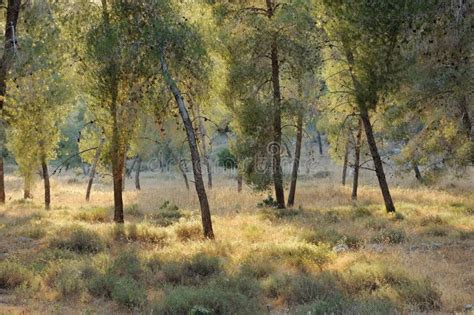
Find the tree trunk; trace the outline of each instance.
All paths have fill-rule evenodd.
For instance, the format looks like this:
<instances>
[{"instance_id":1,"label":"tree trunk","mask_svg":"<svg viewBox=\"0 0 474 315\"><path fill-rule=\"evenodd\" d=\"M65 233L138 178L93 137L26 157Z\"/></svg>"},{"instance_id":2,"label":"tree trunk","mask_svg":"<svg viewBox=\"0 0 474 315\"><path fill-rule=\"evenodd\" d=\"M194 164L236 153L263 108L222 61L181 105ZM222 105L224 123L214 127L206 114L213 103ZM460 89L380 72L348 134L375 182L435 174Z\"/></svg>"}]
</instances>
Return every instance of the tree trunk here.
<instances>
[{"instance_id":1,"label":"tree trunk","mask_svg":"<svg viewBox=\"0 0 474 315\"><path fill-rule=\"evenodd\" d=\"M16 35L18 18L20 10L21 0L8 0L5 25L4 42L4 46L3 55L0 61L0 129L1 127L0 134L3 138L4 135L5 123L3 119L4 111L3 113L4 101L7 87L6 84L8 76L8 72L11 66L17 45ZM0 139L0 204L4 204L6 199L4 180L4 172L3 153L4 139Z\"/></svg>"},{"instance_id":2,"label":"tree trunk","mask_svg":"<svg viewBox=\"0 0 474 315\"><path fill-rule=\"evenodd\" d=\"M187 176L186 171L181 163L180 159L177 156L171 149L169 151L178 167L182 175L185 182L186 188L189 192L190 187L189 186L189 182Z\"/></svg>"},{"instance_id":3,"label":"tree trunk","mask_svg":"<svg viewBox=\"0 0 474 315\"><path fill-rule=\"evenodd\" d=\"M361 117L364 127L366 135L368 145L372 156L375 169L381 191L383 196L386 209L387 212L396 212L395 207L393 202L391 196L384 172L382 161L379 154L375 140L372 127L367 109L365 108L361 108Z\"/></svg>"},{"instance_id":4,"label":"tree trunk","mask_svg":"<svg viewBox=\"0 0 474 315\"><path fill-rule=\"evenodd\" d=\"M124 155L123 155L118 152L115 154L113 154L112 161L113 188L114 192L114 222L119 223L124 223L123 204L123 198L122 194L123 184Z\"/></svg>"},{"instance_id":5,"label":"tree trunk","mask_svg":"<svg viewBox=\"0 0 474 315\"><path fill-rule=\"evenodd\" d=\"M135 186L137 190L141 190L140 181L141 161L142 162L141 158L138 154L136 161L137 160L136 166L135 181Z\"/></svg>"},{"instance_id":6,"label":"tree trunk","mask_svg":"<svg viewBox=\"0 0 474 315\"><path fill-rule=\"evenodd\" d=\"M243 178L242 174L239 173L237 176L237 189L238 193L241 193L242 191Z\"/></svg>"},{"instance_id":7,"label":"tree trunk","mask_svg":"<svg viewBox=\"0 0 474 315\"><path fill-rule=\"evenodd\" d=\"M4 176L4 164L3 153L3 149L4 148L0 147L0 204L4 204L5 202L6 197L5 193ZM3 146L3 144L0 144L0 146ZM0 128L4 128L1 126L0 126ZM0 124L1 125L1 121Z\"/></svg>"},{"instance_id":8,"label":"tree trunk","mask_svg":"<svg viewBox=\"0 0 474 315\"><path fill-rule=\"evenodd\" d=\"M207 143L207 133L201 113L199 104L195 104L192 100L191 96L190 99L192 103L192 108L194 108L196 112L195 113L198 123L200 138L201 142L202 156L204 164L206 167L208 178L208 188L212 190L212 169L209 160L209 153L208 151L206 141Z\"/></svg>"},{"instance_id":9,"label":"tree trunk","mask_svg":"<svg viewBox=\"0 0 474 315\"><path fill-rule=\"evenodd\" d=\"M93 163L90 170L90 175L87 187L86 194L86 201L89 201L90 199L91 190L96 172L97 164L98 164L102 148L105 141L105 137L102 136L101 138L94 157Z\"/></svg>"},{"instance_id":10,"label":"tree trunk","mask_svg":"<svg viewBox=\"0 0 474 315\"><path fill-rule=\"evenodd\" d=\"M136 164L139 158L139 155L137 155L133 160L132 165L127 169L126 167L126 172L125 172L127 177L130 178L131 178L131 175Z\"/></svg>"},{"instance_id":11,"label":"tree trunk","mask_svg":"<svg viewBox=\"0 0 474 315\"><path fill-rule=\"evenodd\" d=\"M272 74L273 96L274 101L273 120L273 142L270 146L271 153L273 156L273 177L276 199L278 208L282 209L285 208L285 202L283 182L283 176L281 166L281 140L282 136L281 125L281 97L279 71L278 48L275 41L272 45L271 53L272 65Z\"/></svg>"},{"instance_id":12,"label":"tree trunk","mask_svg":"<svg viewBox=\"0 0 474 315\"><path fill-rule=\"evenodd\" d=\"M31 178L30 176L25 176L24 179L24 194L23 198L26 199L32 199L33 197L31 193L31 187L32 183Z\"/></svg>"},{"instance_id":13,"label":"tree trunk","mask_svg":"<svg viewBox=\"0 0 474 315\"><path fill-rule=\"evenodd\" d=\"M301 154L302 141L303 133L303 113L299 113L298 117L297 126L296 144L292 171L290 189L288 197L288 207L294 206L296 188L297 180L299 165Z\"/></svg>"},{"instance_id":14,"label":"tree trunk","mask_svg":"<svg viewBox=\"0 0 474 315\"><path fill-rule=\"evenodd\" d=\"M43 156L41 160L42 169L42 173L44 184L44 197L45 209L48 210L50 209L51 198L50 193L50 184L49 173L47 164L45 156Z\"/></svg>"},{"instance_id":15,"label":"tree trunk","mask_svg":"<svg viewBox=\"0 0 474 315\"><path fill-rule=\"evenodd\" d=\"M323 149L322 138L320 133L317 129L317 138L319 150L320 155L322 156L323 154Z\"/></svg>"},{"instance_id":16,"label":"tree trunk","mask_svg":"<svg viewBox=\"0 0 474 315\"><path fill-rule=\"evenodd\" d=\"M191 119L190 118L182 96L176 84L168 70L168 66L166 62L163 49L161 52L160 60L162 72L165 80L174 96L176 102L184 125L186 130L188 143L190 148L192 165L194 176L195 188L199 199L204 236L209 239L214 239L210 209L206 192L202 176L200 157L196 141L196 138Z\"/></svg>"},{"instance_id":17,"label":"tree trunk","mask_svg":"<svg viewBox=\"0 0 474 315\"><path fill-rule=\"evenodd\" d=\"M412 163L416 179L421 183L425 182L423 180L423 176L422 176L417 163L415 162Z\"/></svg>"},{"instance_id":18,"label":"tree trunk","mask_svg":"<svg viewBox=\"0 0 474 315\"><path fill-rule=\"evenodd\" d=\"M122 174L123 177L122 182L122 192L126 191L125 190L126 178L127 177L126 174L126 164L127 160L125 156L124 160Z\"/></svg>"},{"instance_id":19,"label":"tree trunk","mask_svg":"<svg viewBox=\"0 0 474 315\"><path fill-rule=\"evenodd\" d=\"M346 184L347 169L348 163L349 148L350 140L350 131L348 134L348 137L345 148L343 164L342 179L342 185L345 186Z\"/></svg>"},{"instance_id":20,"label":"tree trunk","mask_svg":"<svg viewBox=\"0 0 474 315\"><path fill-rule=\"evenodd\" d=\"M362 137L363 125L362 120L359 120L359 122L356 139L355 143L354 154L354 168L353 177L352 196L352 200L357 200L358 186L359 175L360 167L360 154L362 143Z\"/></svg>"}]
</instances>

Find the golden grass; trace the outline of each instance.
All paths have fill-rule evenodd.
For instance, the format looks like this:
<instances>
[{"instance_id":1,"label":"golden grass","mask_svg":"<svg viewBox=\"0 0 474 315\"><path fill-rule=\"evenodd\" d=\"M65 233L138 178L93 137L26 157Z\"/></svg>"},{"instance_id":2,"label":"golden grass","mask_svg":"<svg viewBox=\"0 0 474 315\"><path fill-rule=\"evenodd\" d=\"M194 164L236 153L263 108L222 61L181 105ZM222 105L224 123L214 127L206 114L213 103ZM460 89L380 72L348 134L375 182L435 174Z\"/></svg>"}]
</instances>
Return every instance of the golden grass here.
<instances>
[{"instance_id":1,"label":"golden grass","mask_svg":"<svg viewBox=\"0 0 474 315\"><path fill-rule=\"evenodd\" d=\"M37 185L33 193L35 197L32 201L22 202L21 180L14 176L7 176L8 203L0 208L0 249L15 259L26 264L33 262L48 246L50 239L74 225L94 231L102 236L108 248L94 257L96 266L130 246L137 247L140 255L146 259L157 255L171 260L201 254L222 257L225 261L225 270L236 272L244 262L270 248L290 248L306 246L305 235L312 231L333 229L342 235L357 238L367 245L380 229L397 229L406 232L407 242L394 245L385 244L382 252L360 249L336 255L324 268L336 272L344 272L360 259L371 261L388 261L407 270L411 274L428 278L441 290L442 312L461 311L464 304L474 302L474 218L472 214L474 206L473 184L466 180L448 186L444 183L437 188L415 186L413 181L395 182L392 191L397 208L405 219L399 220L385 213L379 191L370 175L363 178L359 193L359 202L353 203L350 199L351 187L341 187L333 177L322 179L303 179L298 185L295 209L302 208L301 214L279 218L264 214L255 206L265 198L266 194L253 192L248 188L238 195L235 181L229 178L216 178L213 189L208 192L216 238L212 243L196 235L196 227L199 223L198 201L193 188L188 192L181 181L170 179L157 180L161 174L145 174L142 179L142 191L134 190L131 181L127 182L124 198L125 205L135 205L134 215L126 215L125 220L135 225L126 224L123 231L126 242L117 242L117 232L114 224L103 219L103 215L112 207L113 198L110 183L103 180L94 185L90 203L84 201L86 178L71 182L72 174L52 178L52 211L42 210L41 185ZM73 314L84 308L100 313L109 307L112 312L127 312L113 303L102 304L90 296L72 302L59 299L53 289L44 284L44 288L19 305L24 313L65 312ZM167 227L159 227L153 224L153 215L166 200L190 214L179 222ZM354 215L355 207L366 208L370 214L359 217ZM430 234L431 229L445 229L447 234L439 236ZM319 272L315 263L305 262L313 272ZM31 237L33 241L19 242L18 236ZM18 306L6 305L0 308L0 313ZM163 296L162 291L150 290L149 295ZM85 214L92 209L98 213L91 216ZM274 268L292 268L296 266L283 265ZM429 248L433 243L440 244L440 248ZM282 301L269 301L277 307Z\"/></svg>"}]
</instances>

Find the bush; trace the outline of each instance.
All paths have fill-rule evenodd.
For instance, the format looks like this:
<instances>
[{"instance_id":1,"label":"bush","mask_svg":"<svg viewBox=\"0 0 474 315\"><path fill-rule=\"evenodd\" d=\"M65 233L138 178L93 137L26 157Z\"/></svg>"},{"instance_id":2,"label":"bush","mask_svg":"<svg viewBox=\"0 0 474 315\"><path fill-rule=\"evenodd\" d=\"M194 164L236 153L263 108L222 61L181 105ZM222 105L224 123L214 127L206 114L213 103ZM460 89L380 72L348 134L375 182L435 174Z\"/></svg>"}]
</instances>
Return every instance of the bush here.
<instances>
[{"instance_id":1,"label":"bush","mask_svg":"<svg viewBox=\"0 0 474 315\"><path fill-rule=\"evenodd\" d=\"M262 313L257 301L254 297L245 295L242 292L236 291L232 287L218 286L214 284L210 284L198 287L189 287L179 286L169 291L163 299L153 304L150 313L153 314L167 314L171 315L175 314L179 315L184 314L241 314L245 315L250 314L258 314Z\"/></svg>"},{"instance_id":2,"label":"bush","mask_svg":"<svg viewBox=\"0 0 474 315\"><path fill-rule=\"evenodd\" d=\"M371 229L377 231L379 231L386 228L387 223L384 221L378 219L372 218L371 218L366 222L365 226L366 228Z\"/></svg>"},{"instance_id":3,"label":"bush","mask_svg":"<svg viewBox=\"0 0 474 315\"><path fill-rule=\"evenodd\" d=\"M340 215L337 211L333 210L330 210L326 212L323 217L323 220L328 223L338 223L341 221L341 217Z\"/></svg>"},{"instance_id":4,"label":"bush","mask_svg":"<svg viewBox=\"0 0 474 315\"><path fill-rule=\"evenodd\" d=\"M132 250L128 250L121 253L115 258L110 266L107 271L108 274L120 277L128 277L138 281L141 279L144 271L142 267L141 262L137 255L136 251Z\"/></svg>"},{"instance_id":5,"label":"bush","mask_svg":"<svg viewBox=\"0 0 474 315\"><path fill-rule=\"evenodd\" d=\"M168 226L177 222L181 218L184 216L184 215L177 206L172 204L168 201L165 201L156 212L151 215L151 218L158 224L162 226Z\"/></svg>"},{"instance_id":6,"label":"bush","mask_svg":"<svg viewBox=\"0 0 474 315\"><path fill-rule=\"evenodd\" d=\"M131 308L144 306L147 298L145 288L138 282L134 279L129 277L121 277L113 280L113 284L111 292L111 297L114 301Z\"/></svg>"},{"instance_id":7,"label":"bush","mask_svg":"<svg viewBox=\"0 0 474 315\"><path fill-rule=\"evenodd\" d=\"M89 291L93 296L110 298L115 301L130 308L139 307L143 306L146 301L146 289L142 284L144 281L144 270L142 267L141 262L134 250L129 250L122 253L115 258L104 274L94 271L90 271L90 277L87 282L87 287Z\"/></svg>"},{"instance_id":8,"label":"bush","mask_svg":"<svg viewBox=\"0 0 474 315\"><path fill-rule=\"evenodd\" d=\"M440 237L447 236L449 233L449 228L444 226L432 225L430 225L425 229L424 234L431 236Z\"/></svg>"},{"instance_id":9,"label":"bush","mask_svg":"<svg viewBox=\"0 0 474 315\"><path fill-rule=\"evenodd\" d=\"M95 253L102 251L106 247L100 235L95 232L77 226L70 229L71 230L61 233L63 234L52 240L50 244L53 247L61 249L69 250L80 254Z\"/></svg>"},{"instance_id":10,"label":"bush","mask_svg":"<svg viewBox=\"0 0 474 315\"><path fill-rule=\"evenodd\" d=\"M96 207L91 209L83 210L81 211L74 216L75 219L91 223L100 223L109 222L110 220L110 211L108 208L102 207Z\"/></svg>"},{"instance_id":11,"label":"bush","mask_svg":"<svg viewBox=\"0 0 474 315\"><path fill-rule=\"evenodd\" d=\"M421 219L420 224L421 226L434 225L441 225L445 224L444 220L439 216L438 215L434 216L430 215L431 216L427 216Z\"/></svg>"},{"instance_id":12,"label":"bush","mask_svg":"<svg viewBox=\"0 0 474 315\"><path fill-rule=\"evenodd\" d=\"M271 195L267 195L269 196L261 202L257 204L257 207L263 208L265 207L272 208L276 208L278 207L278 203L276 200L275 201Z\"/></svg>"},{"instance_id":13,"label":"bush","mask_svg":"<svg viewBox=\"0 0 474 315\"><path fill-rule=\"evenodd\" d=\"M252 256L243 262L240 267L240 272L243 276L247 276L253 278L259 279L264 278L268 276L273 272L274 272L275 268L271 261L270 261L264 256L257 256L259 257Z\"/></svg>"},{"instance_id":14,"label":"bush","mask_svg":"<svg viewBox=\"0 0 474 315\"><path fill-rule=\"evenodd\" d=\"M64 298L77 297L81 295L85 288L81 277L81 273L79 269L74 266L68 265L64 265L50 277L52 277L51 281L54 285L54 286L58 291L61 297Z\"/></svg>"},{"instance_id":15,"label":"bush","mask_svg":"<svg viewBox=\"0 0 474 315\"><path fill-rule=\"evenodd\" d=\"M424 312L435 311L440 310L441 306L441 294L437 289L433 287L432 283L427 279L422 279L424 280L413 281L402 286L398 291L400 297L416 311Z\"/></svg>"},{"instance_id":16,"label":"bush","mask_svg":"<svg viewBox=\"0 0 474 315\"><path fill-rule=\"evenodd\" d=\"M190 283L199 282L202 278L206 278L218 273L221 271L221 262L219 258L205 255L206 254L198 254L181 262L171 261L163 263L161 269L162 272L166 281L172 283Z\"/></svg>"},{"instance_id":17,"label":"bush","mask_svg":"<svg viewBox=\"0 0 474 315\"><path fill-rule=\"evenodd\" d=\"M352 216L354 219L359 218L369 217L373 215L372 214L369 209L368 209L364 207L356 207L352 212Z\"/></svg>"},{"instance_id":18,"label":"bush","mask_svg":"<svg viewBox=\"0 0 474 315\"><path fill-rule=\"evenodd\" d=\"M36 225L32 227L24 234L28 237L37 240L41 239L45 237L47 233L46 229L44 227L36 226Z\"/></svg>"},{"instance_id":19,"label":"bush","mask_svg":"<svg viewBox=\"0 0 474 315\"><path fill-rule=\"evenodd\" d=\"M290 275L276 275L269 278L263 283L264 292L268 297L281 299L290 305L304 304L315 300L326 301L333 299L340 299L341 295L337 287L337 282L334 276L329 273L322 273L316 277L304 274Z\"/></svg>"},{"instance_id":20,"label":"bush","mask_svg":"<svg viewBox=\"0 0 474 315\"><path fill-rule=\"evenodd\" d=\"M297 242L293 243L287 243L268 248L267 253L270 259L279 259L293 266L301 269L305 269L307 265L314 264L318 266L321 269L333 259L333 254L328 246L322 245L317 246L312 244L301 242Z\"/></svg>"},{"instance_id":21,"label":"bush","mask_svg":"<svg viewBox=\"0 0 474 315\"><path fill-rule=\"evenodd\" d=\"M304 240L312 244L316 244L317 245L327 243L325 244L335 245L340 242L341 238L342 240L344 236L337 231L333 229L319 229L317 230L311 231L306 233L303 237Z\"/></svg>"},{"instance_id":22,"label":"bush","mask_svg":"<svg viewBox=\"0 0 474 315\"><path fill-rule=\"evenodd\" d=\"M127 216L128 215L136 217L139 217L143 215L143 214L140 210L137 204L133 204L126 207L125 207L124 212Z\"/></svg>"},{"instance_id":23,"label":"bush","mask_svg":"<svg viewBox=\"0 0 474 315\"><path fill-rule=\"evenodd\" d=\"M302 213L303 212L299 209L286 209L288 208L283 209L279 209L275 207L265 207L261 212L263 217L270 220L277 219L292 218Z\"/></svg>"},{"instance_id":24,"label":"bush","mask_svg":"<svg viewBox=\"0 0 474 315\"><path fill-rule=\"evenodd\" d=\"M146 224L142 224L134 225L136 224L131 224L126 226L127 231L126 234L128 240L134 241L138 241L156 244L165 245L168 237L167 231L150 226Z\"/></svg>"},{"instance_id":25,"label":"bush","mask_svg":"<svg viewBox=\"0 0 474 315\"><path fill-rule=\"evenodd\" d=\"M406 234L403 230L395 229L387 229L380 232L371 239L375 243L398 244L404 242L406 238Z\"/></svg>"},{"instance_id":26,"label":"bush","mask_svg":"<svg viewBox=\"0 0 474 315\"><path fill-rule=\"evenodd\" d=\"M0 289L14 289L21 286L27 286L31 284L33 279L33 274L26 268L18 263L8 260L0 262Z\"/></svg>"},{"instance_id":27,"label":"bush","mask_svg":"<svg viewBox=\"0 0 474 315\"><path fill-rule=\"evenodd\" d=\"M176 224L174 228L174 231L177 237L180 241L184 242L192 240L202 240L203 238L203 234L201 224L198 222L181 222L177 224Z\"/></svg>"}]
</instances>

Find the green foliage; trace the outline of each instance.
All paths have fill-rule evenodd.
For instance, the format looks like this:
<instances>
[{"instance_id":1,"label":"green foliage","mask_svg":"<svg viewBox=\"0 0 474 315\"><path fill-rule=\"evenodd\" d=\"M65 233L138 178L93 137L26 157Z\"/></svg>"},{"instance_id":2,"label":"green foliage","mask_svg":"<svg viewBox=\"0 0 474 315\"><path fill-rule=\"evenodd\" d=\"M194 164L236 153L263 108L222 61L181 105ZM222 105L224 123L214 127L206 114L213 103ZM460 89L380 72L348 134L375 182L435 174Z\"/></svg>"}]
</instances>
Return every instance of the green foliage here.
<instances>
[{"instance_id":1,"label":"green foliage","mask_svg":"<svg viewBox=\"0 0 474 315\"><path fill-rule=\"evenodd\" d=\"M93 254L101 251L105 248L105 244L100 235L93 231L83 228L79 226L73 226L63 231L57 236L50 241L50 246L54 248L69 250L81 254Z\"/></svg>"},{"instance_id":2,"label":"green foliage","mask_svg":"<svg viewBox=\"0 0 474 315\"><path fill-rule=\"evenodd\" d=\"M158 224L162 226L168 226L179 221L180 218L184 216L183 212L175 205L170 203L169 201L165 201L159 208L156 212L152 213L151 218Z\"/></svg>"},{"instance_id":3,"label":"green foliage","mask_svg":"<svg viewBox=\"0 0 474 315\"><path fill-rule=\"evenodd\" d=\"M405 231L398 229L384 229L375 235L372 239L373 242L378 243L397 244L402 243L406 240L406 235Z\"/></svg>"},{"instance_id":4,"label":"green foliage","mask_svg":"<svg viewBox=\"0 0 474 315\"><path fill-rule=\"evenodd\" d=\"M198 254L182 261L166 261L162 263L161 270L163 273L166 281L172 283L198 283L203 280L219 273L222 269L222 263L220 258L206 255L204 254Z\"/></svg>"},{"instance_id":5,"label":"green foliage","mask_svg":"<svg viewBox=\"0 0 474 315\"><path fill-rule=\"evenodd\" d=\"M218 159L218 165L224 168L225 169L233 169L237 168L237 160L236 158L228 148L225 148L220 151L217 155Z\"/></svg>"},{"instance_id":6,"label":"green foliage","mask_svg":"<svg viewBox=\"0 0 474 315\"><path fill-rule=\"evenodd\" d=\"M174 226L174 231L178 239L179 240L183 242L189 241L202 240L203 236L202 227L200 223L195 221L191 222L188 222L184 221L179 223Z\"/></svg>"},{"instance_id":7,"label":"green foliage","mask_svg":"<svg viewBox=\"0 0 474 315\"><path fill-rule=\"evenodd\" d=\"M18 263L10 260L5 260L0 263L0 288L5 289L13 289L17 288L21 286L26 286L31 285L34 277L30 270L26 268Z\"/></svg>"},{"instance_id":8,"label":"green foliage","mask_svg":"<svg viewBox=\"0 0 474 315\"><path fill-rule=\"evenodd\" d=\"M316 277L304 274L276 275L269 277L263 284L264 290L266 295L272 298L280 298L290 305L294 305L303 304L317 300L322 301L330 301L342 297L337 287L337 279L329 273L321 273Z\"/></svg>"}]
</instances>

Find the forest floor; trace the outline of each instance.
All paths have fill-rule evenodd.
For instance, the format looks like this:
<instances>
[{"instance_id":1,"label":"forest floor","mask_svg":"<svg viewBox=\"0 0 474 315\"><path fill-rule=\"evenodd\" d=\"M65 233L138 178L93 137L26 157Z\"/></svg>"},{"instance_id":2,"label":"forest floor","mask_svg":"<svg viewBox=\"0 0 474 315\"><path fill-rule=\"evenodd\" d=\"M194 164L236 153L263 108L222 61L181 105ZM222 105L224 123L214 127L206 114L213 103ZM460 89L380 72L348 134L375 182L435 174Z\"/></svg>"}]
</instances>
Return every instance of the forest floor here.
<instances>
[{"instance_id":1,"label":"forest floor","mask_svg":"<svg viewBox=\"0 0 474 315\"><path fill-rule=\"evenodd\" d=\"M22 180L13 176L7 176L8 194L10 198L5 206L0 206L0 314L96 314L138 313L157 314L322 314L326 312L356 314L383 314L396 312L463 313L467 304L474 304L474 183L449 183L443 187L426 187L415 184L393 187L392 191L398 213L391 216L384 211L378 188L368 182L361 184L358 201L354 203L350 199L351 188L335 184L332 178L301 180L298 188L295 209L279 210L257 206L267 195L254 193L248 188L238 194L234 180L218 178L209 194L216 240L202 240L197 200L193 189L188 192L180 181L149 173L142 176L142 191L136 191L130 179L124 194L126 225L119 227L112 222L112 194L110 184L105 182L95 184L90 203L84 202L85 178L70 174L52 178L52 210L42 210L41 186L38 182L32 201L22 201L21 196Z\"/></svg>"}]
</instances>

